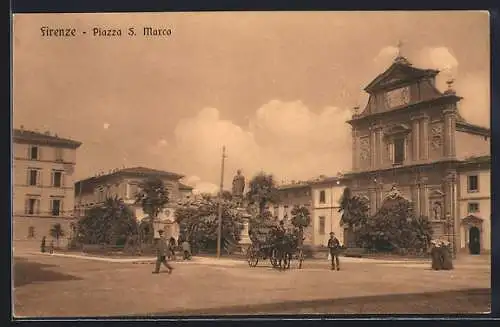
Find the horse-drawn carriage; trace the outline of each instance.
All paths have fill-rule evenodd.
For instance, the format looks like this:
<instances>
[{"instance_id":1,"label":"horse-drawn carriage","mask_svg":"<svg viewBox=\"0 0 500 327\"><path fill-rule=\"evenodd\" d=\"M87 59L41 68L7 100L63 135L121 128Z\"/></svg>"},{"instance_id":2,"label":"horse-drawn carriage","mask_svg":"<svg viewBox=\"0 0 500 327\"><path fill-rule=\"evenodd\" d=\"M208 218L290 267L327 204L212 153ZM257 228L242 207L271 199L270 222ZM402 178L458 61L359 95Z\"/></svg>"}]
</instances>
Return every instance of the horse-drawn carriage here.
<instances>
[{"instance_id":1,"label":"horse-drawn carriage","mask_svg":"<svg viewBox=\"0 0 500 327\"><path fill-rule=\"evenodd\" d=\"M256 267L260 259L265 260L269 259L273 268L289 269L292 259L296 259L298 263L298 268L301 269L304 256L301 244L303 244L298 231L288 232L280 231L276 226L260 226L262 227L252 229L249 234L252 243L246 251L247 261L250 267Z\"/></svg>"}]
</instances>

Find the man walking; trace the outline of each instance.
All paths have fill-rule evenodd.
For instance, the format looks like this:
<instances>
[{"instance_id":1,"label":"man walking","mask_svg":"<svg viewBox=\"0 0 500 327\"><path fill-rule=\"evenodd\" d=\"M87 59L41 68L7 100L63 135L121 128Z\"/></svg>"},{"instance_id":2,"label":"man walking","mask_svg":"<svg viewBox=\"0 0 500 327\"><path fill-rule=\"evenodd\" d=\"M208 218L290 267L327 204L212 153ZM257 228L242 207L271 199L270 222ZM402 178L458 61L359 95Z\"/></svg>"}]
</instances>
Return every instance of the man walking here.
<instances>
[{"instance_id":1,"label":"man walking","mask_svg":"<svg viewBox=\"0 0 500 327\"><path fill-rule=\"evenodd\" d=\"M161 264L162 264L168 269L168 273L171 274L174 268L168 264L167 259L166 261L166 256L168 249L168 247L165 240L163 236L163 230L159 230L158 232L160 237L157 241L156 252L157 250L157 258L154 274L158 274L159 273Z\"/></svg>"},{"instance_id":2,"label":"man walking","mask_svg":"<svg viewBox=\"0 0 500 327\"><path fill-rule=\"evenodd\" d=\"M190 260L191 258L191 248L190 244L187 239L182 242L183 258L183 260Z\"/></svg>"},{"instance_id":3,"label":"man walking","mask_svg":"<svg viewBox=\"0 0 500 327\"><path fill-rule=\"evenodd\" d=\"M340 243L338 239L335 236L334 232L330 232L330 238L328 241L328 246L331 258L331 270L340 270L339 263L339 257Z\"/></svg>"}]
</instances>

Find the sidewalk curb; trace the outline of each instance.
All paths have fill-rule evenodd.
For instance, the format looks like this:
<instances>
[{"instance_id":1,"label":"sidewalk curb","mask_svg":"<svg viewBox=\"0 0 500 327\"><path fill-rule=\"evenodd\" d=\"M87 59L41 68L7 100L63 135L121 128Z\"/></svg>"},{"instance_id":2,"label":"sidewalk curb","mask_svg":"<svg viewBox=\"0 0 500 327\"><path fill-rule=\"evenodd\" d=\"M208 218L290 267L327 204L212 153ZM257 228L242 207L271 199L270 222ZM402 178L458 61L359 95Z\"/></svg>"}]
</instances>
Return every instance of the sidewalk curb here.
<instances>
[{"instance_id":1,"label":"sidewalk curb","mask_svg":"<svg viewBox=\"0 0 500 327\"><path fill-rule=\"evenodd\" d=\"M30 255L49 256L64 257L69 258L86 260L101 261L113 263L121 263L144 264L154 264L156 260L156 257L133 258L125 258L121 259L117 258L110 258L93 256L82 254L84 255L69 254L57 253L49 254L51 253L29 252L26 253ZM191 260L187 261L182 260L182 261L173 260L169 262L176 263L180 263L185 264L189 263L196 264L203 264L225 266L233 266L246 263L245 261L227 260L214 259L210 259L199 257L195 257Z\"/></svg>"}]
</instances>

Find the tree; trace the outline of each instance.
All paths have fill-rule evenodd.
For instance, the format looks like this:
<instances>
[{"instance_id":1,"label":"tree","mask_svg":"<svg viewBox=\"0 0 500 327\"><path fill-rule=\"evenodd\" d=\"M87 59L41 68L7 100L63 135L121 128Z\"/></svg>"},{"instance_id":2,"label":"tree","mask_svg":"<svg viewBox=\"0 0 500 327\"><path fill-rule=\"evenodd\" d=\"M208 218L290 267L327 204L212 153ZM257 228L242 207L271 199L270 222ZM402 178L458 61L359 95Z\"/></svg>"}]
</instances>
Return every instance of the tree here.
<instances>
[{"instance_id":1,"label":"tree","mask_svg":"<svg viewBox=\"0 0 500 327\"><path fill-rule=\"evenodd\" d=\"M412 203L403 197L399 196L394 198L387 198L378 211L372 218L368 220L361 231L363 240L366 246L379 251L388 251L397 250L405 254L408 250L417 251L423 251L428 248L432 235L432 227L425 217L416 218L413 209Z\"/></svg>"},{"instance_id":2,"label":"tree","mask_svg":"<svg viewBox=\"0 0 500 327\"><path fill-rule=\"evenodd\" d=\"M272 203L278 203L278 192L274 178L272 174L267 174L262 172L257 175L253 177L249 184L249 190L247 193L247 199L250 205L257 205L258 209L258 214L262 214L265 210L267 204Z\"/></svg>"},{"instance_id":3,"label":"tree","mask_svg":"<svg viewBox=\"0 0 500 327\"><path fill-rule=\"evenodd\" d=\"M215 249L217 240L218 230L218 209L219 201L215 199L200 199L193 201L187 201L181 204L175 211L175 219L180 228L180 238L189 240L192 245L196 248L209 249ZM233 203L223 200L221 204L222 206L222 225L221 242L227 250L239 242L241 232L243 228L243 223L241 214L237 211Z\"/></svg>"},{"instance_id":4,"label":"tree","mask_svg":"<svg viewBox=\"0 0 500 327\"><path fill-rule=\"evenodd\" d=\"M232 201L232 193L230 191L224 190L223 189L222 196L223 200L228 201Z\"/></svg>"},{"instance_id":5,"label":"tree","mask_svg":"<svg viewBox=\"0 0 500 327\"><path fill-rule=\"evenodd\" d=\"M53 225L49 232L52 238L53 237L56 241L57 247L59 247L59 239L65 235L65 233L63 229L62 228L60 223L57 223Z\"/></svg>"},{"instance_id":6,"label":"tree","mask_svg":"<svg viewBox=\"0 0 500 327\"><path fill-rule=\"evenodd\" d=\"M140 190L135 196L136 200L135 203L141 205L144 213L148 214L151 218L155 219L159 214L164 209L167 204L169 200L169 196L168 191L165 187L163 181L159 178L150 178L143 182L140 186Z\"/></svg>"},{"instance_id":7,"label":"tree","mask_svg":"<svg viewBox=\"0 0 500 327\"><path fill-rule=\"evenodd\" d=\"M342 196L339 202L340 207L338 211L342 213L340 223L340 225L348 227L349 231L354 233L354 241L358 246L362 246L360 237L359 232L366 224L368 220L369 216L369 212L368 201L364 198L353 194L349 187L344 188Z\"/></svg>"},{"instance_id":8,"label":"tree","mask_svg":"<svg viewBox=\"0 0 500 327\"><path fill-rule=\"evenodd\" d=\"M119 197L107 197L102 205L90 209L86 215L78 221L77 228L78 240L85 244L105 244L120 245L124 244L127 238L137 234L138 229L136 217L131 209Z\"/></svg>"},{"instance_id":9,"label":"tree","mask_svg":"<svg viewBox=\"0 0 500 327\"><path fill-rule=\"evenodd\" d=\"M294 227L298 229L299 233L299 240L300 244L302 244L304 229L308 227L309 226L311 222L310 213L309 209L305 206L301 206L295 205L291 212L292 218L291 222Z\"/></svg>"}]
</instances>

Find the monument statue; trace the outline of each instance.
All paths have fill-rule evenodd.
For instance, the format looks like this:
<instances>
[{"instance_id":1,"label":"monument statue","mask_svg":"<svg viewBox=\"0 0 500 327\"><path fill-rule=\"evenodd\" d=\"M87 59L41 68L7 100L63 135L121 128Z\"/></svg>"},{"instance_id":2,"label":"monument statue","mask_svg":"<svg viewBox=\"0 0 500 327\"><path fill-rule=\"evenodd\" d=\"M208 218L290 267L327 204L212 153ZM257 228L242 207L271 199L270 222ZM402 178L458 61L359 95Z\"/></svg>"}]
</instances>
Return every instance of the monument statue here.
<instances>
[{"instance_id":1,"label":"monument statue","mask_svg":"<svg viewBox=\"0 0 500 327\"><path fill-rule=\"evenodd\" d=\"M244 192L245 186L245 177L242 175L241 170L238 170L236 175L234 176L232 184L232 193L233 197L242 197Z\"/></svg>"}]
</instances>

